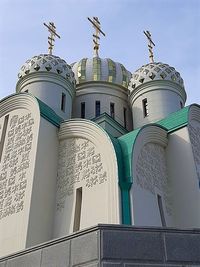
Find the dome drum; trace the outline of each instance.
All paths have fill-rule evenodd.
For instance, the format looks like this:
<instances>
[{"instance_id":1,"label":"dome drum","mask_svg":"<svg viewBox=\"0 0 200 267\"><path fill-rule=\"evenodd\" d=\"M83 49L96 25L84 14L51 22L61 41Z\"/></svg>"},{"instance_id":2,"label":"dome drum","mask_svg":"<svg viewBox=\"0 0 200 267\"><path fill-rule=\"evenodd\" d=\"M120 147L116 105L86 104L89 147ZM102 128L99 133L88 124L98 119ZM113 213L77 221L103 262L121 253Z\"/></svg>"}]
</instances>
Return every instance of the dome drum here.
<instances>
[{"instance_id":1,"label":"dome drum","mask_svg":"<svg viewBox=\"0 0 200 267\"><path fill-rule=\"evenodd\" d=\"M99 116L101 114L106 113L109 115L121 125L129 130L133 129L132 128L132 123L131 112L128 100L128 89L127 89L129 81L130 81L131 73L125 69L123 65L108 58L103 59L97 56L90 59L85 58L71 65L74 72L76 81L76 96L74 104L73 113L73 117L80 117L88 119L92 119ZM81 105L84 105L84 113L81 109Z\"/></svg>"},{"instance_id":2,"label":"dome drum","mask_svg":"<svg viewBox=\"0 0 200 267\"><path fill-rule=\"evenodd\" d=\"M58 86L58 87L62 87L71 97L72 98L74 98L75 94L75 88L73 84L68 80L60 76L55 73L49 72L50 73L42 72L35 72L37 73L32 73L28 75L25 76L19 80L18 81L16 85L16 92L18 93L26 91L30 89L30 84L35 84L36 87L38 87L40 82L43 86L41 86L40 85L42 91L42 88L48 87L47 84L54 84L55 88ZM34 94L34 92L31 93Z\"/></svg>"},{"instance_id":3,"label":"dome drum","mask_svg":"<svg viewBox=\"0 0 200 267\"><path fill-rule=\"evenodd\" d=\"M171 113L180 110L184 106L186 99L186 93L184 87L183 80L178 72L174 68L169 66L169 65L158 62L159 63L151 63L143 66L136 71L132 76L129 86L130 95L129 97L132 109L132 112L134 129L142 126L148 123L153 123L168 116Z\"/></svg>"},{"instance_id":4,"label":"dome drum","mask_svg":"<svg viewBox=\"0 0 200 267\"><path fill-rule=\"evenodd\" d=\"M160 87L158 90L154 90L143 92L138 93L135 97L130 99L132 108L133 123L134 129L139 128L149 123L153 123L162 119L166 117L171 113L175 112L179 110L184 106L184 102L180 95L175 92L176 91L168 90L160 90Z\"/></svg>"},{"instance_id":5,"label":"dome drum","mask_svg":"<svg viewBox=\"0 0 200 267\"><path fill-rule=\"evenodd\" d=\"M185 91L183 87L181 87L177 84L168 80L166 81L160 80L156 80L154 81L150 81L145 83L138 86L133 90L131 91L129 88L130 95L129 93L130 104L133 105L133 104L138 97L143 94L148 92L157 91L158 95L159 93L159 91L165 90L172 91L180 97L183 103L187 102L186 101L187 96ZM130 85L129 86L130 88Z\"/></svg>"},{"instance_id":6,"label":"dome drum","mask_svg":"<svg viewBox=\"0 0 200 267\"><path fill-rule=\"evenodd\" d=\"M101 114L106 113L112 117L121 125L128 130L132 130L132 119L130 106L128 100L128 92L121 87L115 84L111 84L107 83L102 84L101 82L89 82L86 84L80 84L76 92L76 96L75 100L73 104L73 118L81 118L92 119L99 116ZM84 105L84 117L82 110L82 105ZM99 107L96 106L99 105Z\"/></svg>"},{"instance_id":7,"label":"dome drum","mask_svg":"<svg viewBox=\"0 0 200 267\"><path fill-rule=\"evenodd\" d=\"M54 110L61 118L66 119L71 118L72 106L72 100L75 95L75 78L70 66L62 59L56 56L44 54L34 57L31 59L26 61L26 62L22 67L18 75L19 79L16 86L16 92L26 92L30 93L42 101Z\"/></svg>"}]
</instances>

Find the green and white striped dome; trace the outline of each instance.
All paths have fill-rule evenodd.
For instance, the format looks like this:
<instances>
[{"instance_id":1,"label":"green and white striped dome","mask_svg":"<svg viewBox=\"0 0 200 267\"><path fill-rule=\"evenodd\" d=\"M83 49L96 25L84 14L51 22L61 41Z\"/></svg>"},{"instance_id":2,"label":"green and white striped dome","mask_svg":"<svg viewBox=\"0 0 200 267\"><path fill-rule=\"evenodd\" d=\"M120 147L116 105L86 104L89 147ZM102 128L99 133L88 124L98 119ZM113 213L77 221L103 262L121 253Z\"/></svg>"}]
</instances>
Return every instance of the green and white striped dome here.
<instances>
[{"instance_id":1,"label":"green and white striped dome","mask_svg":"<svg viewBox=\"0 0 200 267\"><path fill-rule=\"evenodd\" d=\"M80 61L75 63L71 65L74 73L75 74L76 84L81 84L86 82L95 81L102 81L111 83L118 84L126 88L127 88L131 77L131 73L128 71L126 69L123 65L108 58L103 59L98 57L94 57L90 59L86 58L81 59Z\"/></svg>"}]
</instances>

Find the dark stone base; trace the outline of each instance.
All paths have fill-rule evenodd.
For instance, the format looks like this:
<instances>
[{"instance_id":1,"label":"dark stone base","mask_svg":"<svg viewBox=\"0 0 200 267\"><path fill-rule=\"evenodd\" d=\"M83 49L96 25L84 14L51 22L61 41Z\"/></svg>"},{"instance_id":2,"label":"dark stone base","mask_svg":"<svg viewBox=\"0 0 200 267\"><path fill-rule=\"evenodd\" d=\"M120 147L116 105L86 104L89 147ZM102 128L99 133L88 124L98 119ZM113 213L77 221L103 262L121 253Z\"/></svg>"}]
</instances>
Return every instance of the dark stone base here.
<instances>
[{"instance_id":1,"label":"dark stone base","mask_svg":"<svg viewBox=\"0 0 200 267\"><path fill-rule=\"evenodd\" d=\"M53 240L0 259L0 267L65 267L69 266L108 267L116 267L120 266L127 267L187 267L191 266L196 267L200 267L200 229L184 230L168 228L156 228L152 227L146 228L118 225L99 225L65 237Z\"/></svg>"}]
</instances>

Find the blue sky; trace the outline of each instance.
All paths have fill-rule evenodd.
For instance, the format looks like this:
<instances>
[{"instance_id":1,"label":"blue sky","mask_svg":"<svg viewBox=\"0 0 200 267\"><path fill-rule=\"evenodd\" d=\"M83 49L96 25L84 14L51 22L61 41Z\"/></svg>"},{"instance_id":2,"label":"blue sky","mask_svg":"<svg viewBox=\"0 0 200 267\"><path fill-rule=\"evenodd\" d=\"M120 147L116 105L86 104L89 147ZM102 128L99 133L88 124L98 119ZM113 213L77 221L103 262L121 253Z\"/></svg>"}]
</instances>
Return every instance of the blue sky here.
<instances>
[{"instance_id":1,"label":"blue sky","mask_svg":"<svg viewBox=\"0 0 200 267\"><path fill-rule=\"evenodd\" d=\"M149 30L152 34L156 46L154 50L154 60L166 63L176 68L180 73L184 80L188 98L186 104L196 103L200 103L200 0L0 0L0 99L7 95L15 92L15 87L17 80L17 74L19 69L26 60L41 53L47 53L47 39L48 33L42 22L54 21L57 27L57 32L61 35L61 39L56 41L55 48L53 53L65 59L69 64L79 60L84 57L92 57L93 53L92 44L92 36L93 30L86 17L98 16L101 22L102 28L106 34L106 37L101 39L100 57L104 58L108 57L123 64L129 71L133 72L142 65L149 62L147 44L143 30Z\"/></svg>"}]
</instances>

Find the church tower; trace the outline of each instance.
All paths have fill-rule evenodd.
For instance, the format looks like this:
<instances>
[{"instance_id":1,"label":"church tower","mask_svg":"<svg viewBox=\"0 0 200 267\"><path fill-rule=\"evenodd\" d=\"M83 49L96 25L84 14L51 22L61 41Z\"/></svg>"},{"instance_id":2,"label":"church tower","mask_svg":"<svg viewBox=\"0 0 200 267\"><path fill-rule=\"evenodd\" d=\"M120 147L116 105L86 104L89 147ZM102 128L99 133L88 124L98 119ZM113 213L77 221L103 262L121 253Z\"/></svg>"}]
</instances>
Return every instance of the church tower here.
<instances>
[{"instance_id":1,"label":"church tower","mask_svg":"<svg viewBox=\"0 0 200 267\"><path fill-rule=\"evenodd\" d=\"M20 70L16 87L17 93L0 100L0 257L2 257L51 240L51 243L41 245L50 247L45 252L35 253L35 248L28 250L34 258L42 257L35 266L58 266L59 259L66 257L70 262L67 266L100 266L93 248L97 247L104 265L115 266L131 264L130 257L140 238L143 244L135 251L143 256L151 254L149 248L154 247L156 254L159 248L165 248L159 241L155 247L155 228L147 230L147 239L138 237L130 238L130 225L138 227L138 235L142 227L159 227L159 232L156 236L161 236L161 227L198 228L200 224L200 106L195 104L185 107L186 95L182 78L174 68L165 63L153 62L153 42L149 31L144 32L149 41L150 63L141 67L131 75L121 63L116 62L109 58L99 58L99 34L105 35L96 16L88 19L95 29L94 40L94 58L84 58L70 66L61 58L52 54L53 44L55 37L60 38L52 21L46 26L50 32L48 54L41 54L26 61ZM101 224L105 231L103 235L98 229L94 236L89 228ZM119 235L115 230L111 230L111 240L105 224L118 225ZM55 261L50 260L44 264L40 264L45 258L45 253L49 253ZM121 239L121 225L127 225L125 238ZM97 240L89 246L90 238L82 239L81 235L88 235ZM160 264L162 259L169 259L160 252L161 260L156 258L155 265ZM111 262L113 250L118 260ZM13 255L5 266L12 266ZM72 261L73 258L83 258L82 262ZM58 242L65 242L65 246L57 247ZM129 245L130 240L134 241L133 250ZM141 247L145 247L147 251L140 253ZM140 258L134 256L137 262L132 265L138 264ZM24 252L20 253L20 258L24 256ZM101 245L108 241L106 247ZM84 229L82 233L75 233ZM145 258L145 264L149 263ZM154 261L150 257L149 262Z\"/></svg>"},{"instance_id":2,"label":"church tower","mask_svg":"<svg viewBox=\"0 0 200 267\"><path fill-rule=\"evenodd\" d=\"M71 119L72 102L75 92L75 81L73 73L70 66L61 58L52 54L53 44L55 36L59 36L56 32L54 23L50 22L47 26L50 33L49 42L49 50L48 54L41 54L30 59L21 67L18 77L19 77L16 87L17 94L12 95L4 99L0 103L0 214L0 256L20 250L48 240L52 239L56 193L56 181L58 169L58 130L63 119Z\"/></svg>"},{"instance_id":3,"label":"church tower","mask_svg":"<svg viewBox=\"0 0 200 267\"><path fill-rule=\"evenodd\" d=\"M128 84L130 80L131 74L121 63L116 62L109 58L104 59L99 57L99 34L105 35L101 28L100 23L97 17L93 17L93 19L87 18L92 24L95 30L94 39L94 54L93 58L84 58L73 64L72 70L74 71L76 82L76 97L73 109L73 117L78 118L94 119L98 123L105 129L115 136L120 136L128 131L132 130L132 118L128 98ZM112 125L111 127L107 124Z\"/></svg>"},{"instance_id":4,"label":"church tower","mask_svg":"<svg viewBox=\"0 0 200 267\"><path fill-rule=\"evenodd\" d=\"M74 74L71 69L71 66L66 63L66 61L57 56L52 55L53 46L53 42L55 37L60 37L56 32L55 26L53 22L50 22L49 25L45 25L48 29L50 33L49 42L49 54L42 54L33 57L25 62L21 68L18 75L19 81L17 82L16 89L17 93L22 92L27 92L33 95L53 109L57 115L64 119L70 119L72 110L72 101L74 97L75 91L75 83Z\"/></svg>"},{"instance_id":5,"label":"church tower","mask_svg":"<svg viewBox=\"0 0 200 267\"><path fill-rule=\"evenodd\" d=\"M155 44L153 42L149 31L144 32L147 37L149 41L150 63L146 64L141 67L133 73L129 86L130 94L130 101L132 109L134 129L138 128L146 124L155 122L166 117L171 113L179 110L184 107L186 100L186 93L184 87L183 80L180 75L180 73L175 70L175 68L163 63L159 62L154 62L152 49Z\"/></svg>"}]
</instances>

